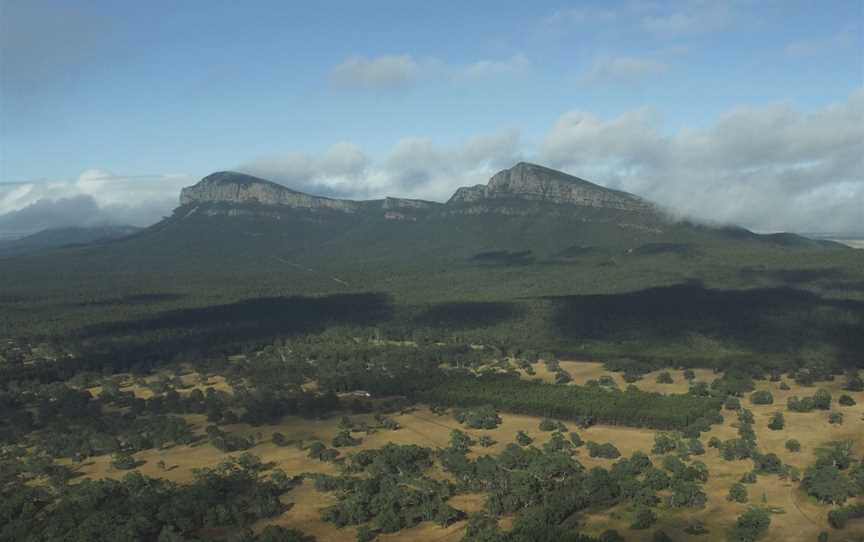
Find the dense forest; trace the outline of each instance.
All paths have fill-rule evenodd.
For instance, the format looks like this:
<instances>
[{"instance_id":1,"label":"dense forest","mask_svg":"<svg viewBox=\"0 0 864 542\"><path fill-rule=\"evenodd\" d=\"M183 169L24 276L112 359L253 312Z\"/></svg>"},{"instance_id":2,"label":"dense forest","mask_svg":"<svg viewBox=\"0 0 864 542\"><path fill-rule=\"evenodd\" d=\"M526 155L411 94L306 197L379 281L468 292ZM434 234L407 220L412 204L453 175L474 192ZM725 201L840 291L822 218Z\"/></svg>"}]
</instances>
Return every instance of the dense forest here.
<instances>
[{"instance_id":1,"label":"dense forest","mask_svg":"<svg viewBox=\"0 0 864 542\"><path fill-rule=\"evenodd\" d=\"M724 368L733 363L788 369L817 364L860 365L864 319L864 275L860 252L791 236L759 236L743 230L678 223L665 225L661 233L629 230L564 209L542 206L516 215L451 216L445 220L398 223L334 214L287 214L276 220L249 215L184 217L182 212L126 240L0 260L0 337L52 345L74 352L81 364L128 369L137 364L159 364L184 356L232 354L280 339L340 330L344 333L403 341L492 344L610 360L627 356L649 366L672 365Z\"/></svg>"}]
</instances>

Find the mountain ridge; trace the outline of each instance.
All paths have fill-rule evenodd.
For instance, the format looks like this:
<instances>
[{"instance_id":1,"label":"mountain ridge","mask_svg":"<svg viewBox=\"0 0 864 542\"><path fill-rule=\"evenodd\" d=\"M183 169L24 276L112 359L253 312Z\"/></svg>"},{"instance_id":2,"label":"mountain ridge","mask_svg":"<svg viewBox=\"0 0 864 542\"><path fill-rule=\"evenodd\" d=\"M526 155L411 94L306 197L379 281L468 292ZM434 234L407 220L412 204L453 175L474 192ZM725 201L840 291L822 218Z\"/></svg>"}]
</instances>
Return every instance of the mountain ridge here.
<instances>
[{"instance_id":1,"label":"mountain ridge","mask_svg":"<svg viewBox=\"0 0 864 542\"><path fill-rule=\"evenodd\" d=\"M207 176L198 183L181 191L180 207L203 204L225 204L234 205L257 204L316 210L325 209L354 213L379 210L388 211L395 217L395 209L406 211L428 211L480 203L492 205L505 200L519 200L625 211L656 213L656 207L635 195L607 188L547 167L520 161L511 168L502 170L491 177L487 184L460 188L444 203L418 199L387 197L383 199L359 200L331 198L304 193L268 180L237 172L227 171L217 172Z\"/></svg>"}]
</instances>

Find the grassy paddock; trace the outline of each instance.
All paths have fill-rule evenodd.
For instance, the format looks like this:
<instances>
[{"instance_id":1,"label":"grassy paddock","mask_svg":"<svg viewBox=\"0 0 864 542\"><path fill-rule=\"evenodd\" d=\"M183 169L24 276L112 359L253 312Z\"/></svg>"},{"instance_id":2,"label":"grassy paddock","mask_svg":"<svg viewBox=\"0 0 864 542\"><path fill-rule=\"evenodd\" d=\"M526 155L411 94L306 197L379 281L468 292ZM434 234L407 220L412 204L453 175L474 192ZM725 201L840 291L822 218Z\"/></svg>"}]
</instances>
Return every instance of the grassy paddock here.
<instances>
[{"instance_id":1,"label":"grassy paddock","mask_svg":"<svg viewBox=\"0 0 864 542\"><path fill-rule=\"evenodd\" d=\"M586 531L593 535L614 527L630 541L650 541L655 529L663 528L674 540L724 540L726 531L749 505L762 505L763 492L768 506L782 508L785 513L772 516L772 525L766 540L815 540L821 530L830 530L826 517L830 507L813 502L798 489L798 483L780 480L776 475L760 475L757 484L747 486L750 502L742 505L725 500L729 487L753 467L751 460L725 462L716 450L708 448L706 455L696 457L707 464L711 475L704 488L710 500L703 510L658 510L659 521L656 527L645 531L629 530L633 511L622 505L602 513L587 513L582 520ZM855 455L864 456L864 393L842 392L842 379L805 388L787 380L792 390L779 390L779 383L759 381L756 388L770 390L774 396L774 405L752 405L746 397L741 403L755 414L755 429L761 451L775 453L785 462L802 469L814 462L816 450L830 441L850 439L856 442ZM502 423L493 430L466 429L450 415L436 415L424 406L403 414L393 416L403 428L396 431L381 430L371 435L353 433L364 440L358 447L343 449L343 454L381 447L388 443L413 444L435 448L447 446L451 429L461 429L476 438L486 434L497 442L489 448L473 447L471 456L500 453L520 429L528 433L539 447L550 439L551 433L538 431L540 417L502 413ZM273 431L283 432L288 439L319 440L328 443L338 433L339 415L325 420L310 420L287 416L279 424L254 427L243 424L224 426L226 431L246 436L260 432L265 438L250 451L292 474L307 472L338 474L336 465L309 459L304 451L292 446L280 448L268 440ZM354 538L354 528L338 529L320 520L320 511L334 502L332 493L318 493L309 480L283 498L290 509L277 518L257 524L258 529L269 523L296 527L316 536L323 542L333 542ZM151 450L135 454L135 458L145 462L137 469L145 475L183 482L191 481L194 468L214 466L231 454L221 453L206 442L195 446L178 446L162 451ZM597 425L583 431L568 424L586 440L613 443L625 457L636 451L650 452L655 433L652 429ZM793 413L784 410L788 396L812 395L820 387L831 391L835 401L833 409L845 412L845 422L838 426L827 424L827 412ZM416 541L461 540L465 526L464 520L444 529L431 522L378 538L389 541ZM606 372L599 363L566 361L560 363L572 375L577 385L609 374L623 387L619 374ZM127 472L112 469L109 456L99 456L77 467L84 478L121 477ZM656 374L649 374L634 384L645 391L683 392L687 384L680 371L671 370L674 384L656 384ZM704 444L714 435L723 440L737 436L736 417L725 410L725 421L701 436ZM449 504L468 513L482 509L485 494L471 494L454 497ZM682 531L690 517L703 521L710 534L692 538ZM612 460L588 457L587 450L579 448L575 457L588 468L595 466L610 467ZM854 520L842 531L835 531L833 537L864 537L864 522ZM772 413L785 411L786 429L773 432L766 427ZM850 393L858 403L850 408L835 405L841 393ZM203 415L186 415L199 434L207 424ZM802 452L788 452L784 445L789 437L801 441ZM710 371L696 371L696 380L709 381L716 376ZM544 365L535 363L536 377L548 379ZM428 474L440 479L447 476L437 465ZM371 415L355 415L352 420L374 423ZM161 459L170 467L166 471L156 465ZM500 524L506 528L511 518L504 517ZM650 456L658 464L662 457Z\"/></svg>"}]
</instances>

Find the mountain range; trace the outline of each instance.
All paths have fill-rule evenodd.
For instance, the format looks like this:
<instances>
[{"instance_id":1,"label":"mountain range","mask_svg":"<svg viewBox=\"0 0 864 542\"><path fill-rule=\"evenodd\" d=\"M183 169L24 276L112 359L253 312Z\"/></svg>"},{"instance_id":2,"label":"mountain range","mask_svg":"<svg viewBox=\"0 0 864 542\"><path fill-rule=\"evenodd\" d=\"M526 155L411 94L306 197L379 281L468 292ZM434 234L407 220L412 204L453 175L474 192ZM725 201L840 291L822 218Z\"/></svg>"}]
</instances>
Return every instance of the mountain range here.
<instances>
[{"instance_id":1,"label":"mountain range","mask_svg":"<svg viewBox=\"0 0 864 542\"><path fill-rule=\"evenodd\" d=\"M538 165L521 162L492 176L487 184L458 188L446 203L392 197L362 201L329 198L302 193L272 182L245 174L228 171L213 173L180 193L180 205L172 217L154 229L171 228L206 217L228 217L317 223L325 231L327 222L357 229L351 242L359 242L357 236L368 236L363 242L374 244L382 237L405 237L405 232L411 232L415 238L407 240L424 244L441 240L450 249L460 246L480 252L495 250L528 250L549 257L575 247L590 248L615 247L638 251L644 243L652 251L692 252L691 245L709 242L734 242L749 241L810 248L840 248L827 241L814 241L792 234L759 235L739 227L711 226L676 219L652 203L630 193L609 189L571 175ZM416 223L408 228L386 226L387 222ZM347 232L341 231L329 240L336 241ZM386 234L385 230L399 230L399 234Z\"/></svg>"},{"instance_id":2,"label":"mountain range","mask_svg":"<svg viewBox=\"0 0 864 542\"><path fill-rule=\"evenodd\" d=\"M460 188L444 203L391 197L364 201L319 197L238 172L217 172L182 190L178 208L161 222L117 240L0 259L0 336L79 337L108 358L120 356L163 358L188 349L236 348L238 341L268 341L279 336L323 330L346 323L380 329L395 337L457 333L462 341L511 341L532 347L588 352L596 355L709 360L762 355L769 344L774 357L825 352L846 360L864 347L851 321L864 316L864 253L833 242L785 234L760 235L739 227L709 225L678 219L637 195L609 189L543 166L519 163L492 176L487 184Z\"/></svg>"}]
</instances>

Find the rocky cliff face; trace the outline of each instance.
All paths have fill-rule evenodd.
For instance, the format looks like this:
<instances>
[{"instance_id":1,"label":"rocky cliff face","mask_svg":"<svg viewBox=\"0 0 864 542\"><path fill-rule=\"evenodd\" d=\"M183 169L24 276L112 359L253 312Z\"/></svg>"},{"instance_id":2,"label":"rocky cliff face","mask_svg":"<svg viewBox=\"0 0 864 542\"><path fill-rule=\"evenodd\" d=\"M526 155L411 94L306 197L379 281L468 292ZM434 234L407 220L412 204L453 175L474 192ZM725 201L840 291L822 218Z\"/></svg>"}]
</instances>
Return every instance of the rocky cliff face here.
<instances>
[{"instance_id":1,"label":"rocky cliff face","mask_svg":"<svg viewBox=\"0 0 864 542\"><path fill-rule=\"evenodd\" d=\"M244 215L277 216L281 209L290 208L317 210L327 209L350 213L364 212L382 216L389 220L415 220L418 214L422 215L442 206L443 204L421 200L388 197L382 200L356 201L315 196L296 191L269 181L241 173L226 171L209 175L193 186L185 188L181 191L180 206L193 206L191 213L198 212L211 215L239 216ZM255 208L247 204L259 204L273 207L269 209ZM219 206L211 206L198 210L202 204L219 204Z\"/></svg>"},{"instance_id":2,"label":"rocky cliff face","mask_svg":"<svg viewBox=\"0 0 864 542\"><path fill-rule=\"evenodd\" d=\"M185 188L181 191L180 204L187 205L205 203L219 203L242 204L254 203L311 209L330 209L348 212L356 212L363 207L360 202L314 196L292 190L281 185L255 177L239 173L227 171L210 174L194 186Z\"/></svg>"},{"instance_id":3,"label":"rocky cliff face","mask_svg":"<svg viewBox=\"0 0 864 542\"><path fill-rule=\"evenodd\" d=\"M569 204L587 207L613 209L625 211L653 211L653 206L635 195L605 188L573 176L535 164L519 163L513 167L502 171L493 176L487 185L459 188L448 202L448 205L480 202L492 200L511 199L519 199L535 201L544 201L559 204Z\"/></svg>"},{"instance_id":4,"label":"rocky cliff face","mask_svg":"<svg viewBox=\"0 0 864 542\"><path fill-rule=\"evenodd\" d=\"M358 201L334 199L306 194L260 178L229 171L211 174L195 185L182 190L180 200L181 206L198 206L209 203L220 204L201 211L213 214L268 214L286 208L314 210L334 210L349 213L362 213L394 220L414 220L426 216L443 216L492 213L517 215L537 212L537 206L546 203L620 211L653 212L654 208L651 204L629 193L611 190L561 172L533 164L520 163L494 175L487 184L459 188L446 204L419 200L388 197L382 200ZM259 204L274 207L271 211L251 207L246 204ZM224 204L228 204L232 211L224 210Z\"/></svg>"}]
</instances>

